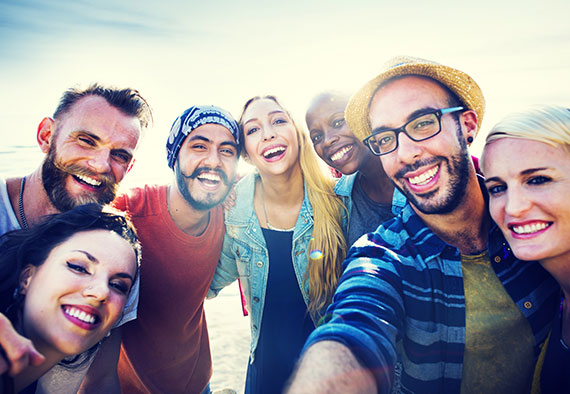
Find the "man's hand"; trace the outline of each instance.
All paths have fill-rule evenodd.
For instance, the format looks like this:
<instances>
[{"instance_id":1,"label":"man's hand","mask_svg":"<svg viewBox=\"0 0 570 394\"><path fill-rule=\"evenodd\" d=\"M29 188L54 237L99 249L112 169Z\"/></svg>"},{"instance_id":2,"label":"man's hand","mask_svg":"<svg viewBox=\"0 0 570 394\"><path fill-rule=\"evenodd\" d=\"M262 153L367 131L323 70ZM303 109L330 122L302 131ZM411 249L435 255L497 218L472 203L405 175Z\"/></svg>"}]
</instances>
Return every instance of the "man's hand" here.
<instances>
[{"instance_id":1,"label":"man's hand","mask_svg":"<svg viewBox=\"0 0 570 394\"><path fill-rule=\"evenodd\" d=\"M323 341L316 343L309 347L300 360L285 392L289 394L331 394L352 393L373 394L377 393L376 381L371 372L361 365L348 348L343 344L332 341Z\"/></svg>"},{"instance_id":2,"label":"man's hand","mask_svg":"<svg viewBox=\"0 0 570 394\"><path fill-rule=\"evenodd\" d=\"M10 375L14 376L20 373L29 366L38 366L45 361L45 357L37 351L30 340L18 334L8 319L2 314L0 314L0 376L8 370Z\"/></svg>"},{"instance_id":3,"label":"man's hand","mask_svg":"<svg viewBox=\"0 0 570 394\"><path fill-rule=\"evenodd\" d=\"M223 202L223 206L226 211L230 209L235 206L236 194L234 186L232 186L227 196Z\"/></svg>"}]
</instances>

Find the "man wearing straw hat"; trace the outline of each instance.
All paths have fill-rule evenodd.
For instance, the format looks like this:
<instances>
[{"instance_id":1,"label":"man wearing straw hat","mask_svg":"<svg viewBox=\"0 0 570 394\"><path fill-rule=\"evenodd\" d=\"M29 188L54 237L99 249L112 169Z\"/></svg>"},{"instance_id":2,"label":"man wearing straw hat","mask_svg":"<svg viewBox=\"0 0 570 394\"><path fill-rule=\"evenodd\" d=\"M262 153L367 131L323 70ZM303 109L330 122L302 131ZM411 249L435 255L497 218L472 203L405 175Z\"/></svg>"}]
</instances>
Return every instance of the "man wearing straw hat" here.
<instances>
[{"instance_id":1,"label":"man wearing straw hat","mask_svg":"<svg viewBox=\"0 0 570 394\"><path fill-rule=\"evenodd\" d=\"M349 392L498 393L528 392L536 357L547 333L556 306L557 286L537 262L523 262L516 259L487 212L485 187L476 173L467 149L477 134L484 112L485 102L480 88L471 77L461 71L423 59L400 57L392 60L381 73L353 95L346 109L346 119L350 128L381 160L386 173L409 202L398 216L358 240L349 251L333 303L329 308L327 322L315 330L308 340L289 393Z\"/></svg>"}]
</instances>

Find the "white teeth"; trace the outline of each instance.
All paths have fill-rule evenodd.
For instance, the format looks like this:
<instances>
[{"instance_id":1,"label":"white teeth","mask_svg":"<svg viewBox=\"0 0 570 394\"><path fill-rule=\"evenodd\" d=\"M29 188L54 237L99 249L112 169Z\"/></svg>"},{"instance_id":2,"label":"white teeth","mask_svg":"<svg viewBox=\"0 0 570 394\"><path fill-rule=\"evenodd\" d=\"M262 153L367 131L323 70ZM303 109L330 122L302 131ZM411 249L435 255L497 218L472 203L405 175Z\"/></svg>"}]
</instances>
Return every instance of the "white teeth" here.
<instances>
[{"instance_id":1,"label":"white teeth","mask_svg":"<svg viewBox=\"0 0 570 394\"><path fill-rule=\"evenodd\" d=\"M266 157L266 158L271 155L277 153L285 151L285 148L283 147L276 147L268 150L263 153L264 157Z\"/></svg>"},{"instance_id":2,"label":"white teeth","mask_svg":"<svg viewBox=\"0 0 570 394\"><path fill-rule=\"evenodd\" d=\"M546 228L550 225L547 223L541 222L543 223L534 223L530 225L518 226L513 226L512 229L515 233L520 234L529 234L537 232Z\"/></svg>"},{"instance_id":3,"label":"white teeth","mask_svg":"<svg viewBox=\"0 0 570 394\"><path fill-rule=\"evenodd\" d=\"M212 181L219 182L221 179L219 175L214 173L203 173L198 176L200 179L204 179Z\"/></svg>"},{"instance_id":4,"label":"white teeth","mask_svg":"<svg viewBox=\"0 0 570 394\"><path fill-rule=\"evenodd\" d=\"M352 145L345 147L340 150L331 156L331 161L336 161L343 157L345 154L352 150Z\"/></svg>"},{"instance_id":5,"label":"white teeth","mask_svg":"<svg viewBox=\"0 0 570 394\"><path fill-rule=\"evenodd\" d=\"M94 324L96 320L96 316L87 313L76 308L72 307L66 307L64 311L65 311L65 313L82 321L90 324Z\"/></svg>"},{"instance_id":6,"label":"white teeth","mask_svg":"<svg viewBox=\"0 0 570 394\"><path fill-rule=\"evenodd\" d=\"M81 175L74 175L78 178L84 182L90 185L95 186L100 186L101 184L101 182L91 178Z\"/></svg>"},{"instance_id":7,"label":"white teeth","mask_svg":"<svg viewBox=\"0 0 570 394\"><path fill-rule=\"evenodd\" d=\"M415 177L411 178L408 179L411 184L416 185L423 185L429 182L437 172L439 168L439 166L437 166Z\"/></svg>"}]
</instances>

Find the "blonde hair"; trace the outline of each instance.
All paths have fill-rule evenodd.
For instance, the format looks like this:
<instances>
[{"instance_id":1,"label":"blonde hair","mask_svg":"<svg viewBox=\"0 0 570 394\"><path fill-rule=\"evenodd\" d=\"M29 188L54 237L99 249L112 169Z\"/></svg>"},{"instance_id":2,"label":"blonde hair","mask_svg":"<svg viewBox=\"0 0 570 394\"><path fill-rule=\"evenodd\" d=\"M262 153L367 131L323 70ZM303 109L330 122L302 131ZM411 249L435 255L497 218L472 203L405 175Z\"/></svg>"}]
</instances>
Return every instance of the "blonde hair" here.
<instances>
[{"instance_id":1,"label":"blonde hair","mask_svg":"<svg viewBox=\"0 0 570 394\"><path fill-rule=\"evenodd\" d=\"M556 148L560 148L564 149L570 153L570 109L557 106L543 106L528 110L523 112L510 114L497 123L489 132L486 138L485 148L494 141L504 138L515 138L532 140L548 144ZM484 157L484 153L481 158L481 165L483 165Z\"/></svg>"},{"instance_id":2,"label":"blonde hair","mask_svg":"<svg viewBox=\"0 0 570 394\"><path fill-rule=\"evenodd\" d=\"M299 159L307 194L313 210L314 225L307 252L308 258L308 267L304 277L304 282L309 281L309 300L308 311L316 322L321 318L326 308L331 302L338 283L347 249L347 245L341 225L343 213L346 213L346 208L334 191L334 180L322 170L322 166L308 138L307 133L300 129L289 114L274 96L256 96L247 101L243 108L239 123L241 136L240 141L244 143L243 132L243 114L252 102L262 99L269 99L278 104L290 117L295 128L299 142Z\"/></svg>"}]
</instances>

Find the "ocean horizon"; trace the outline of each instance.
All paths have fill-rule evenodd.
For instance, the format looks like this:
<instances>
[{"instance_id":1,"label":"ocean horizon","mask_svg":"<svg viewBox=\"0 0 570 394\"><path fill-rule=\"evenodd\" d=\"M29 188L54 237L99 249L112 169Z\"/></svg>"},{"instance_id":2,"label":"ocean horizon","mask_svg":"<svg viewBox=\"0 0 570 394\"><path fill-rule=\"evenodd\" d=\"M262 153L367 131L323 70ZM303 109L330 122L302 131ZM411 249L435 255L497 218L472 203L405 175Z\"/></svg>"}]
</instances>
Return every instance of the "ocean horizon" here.
<instances>
[{"instance_id":1,"label":"ocean horizon","mask_svg":"<svg viewBox=\"0 0 570 394\"><path fill-rule=\"evenodd\" d=\"M20 176L26 174L34 170L43 159L43 155L37 146L29 145L11 145L7 146L0 146L0 177Z\"/></svg>"},{"instance_id":2,"label":"ocean horizon","mask_svg":"<svg viewBox=\"0 0 570 394\"><path fill-rule=\"evenodd\" d=\"M155 152L145 152L145 145L142 145L137 151L137 158L142 157L136 160L132 170L125 177L121 183L120 192L126 191L130 188L147 184L164 184L171 181L172 174L165 161L161 162ZM21 145L16 144L12 145L0 146L0 177L4 178L27 175L36 169L44 159L45 156L37 145Z\"/></svg>"}]
</instances>

